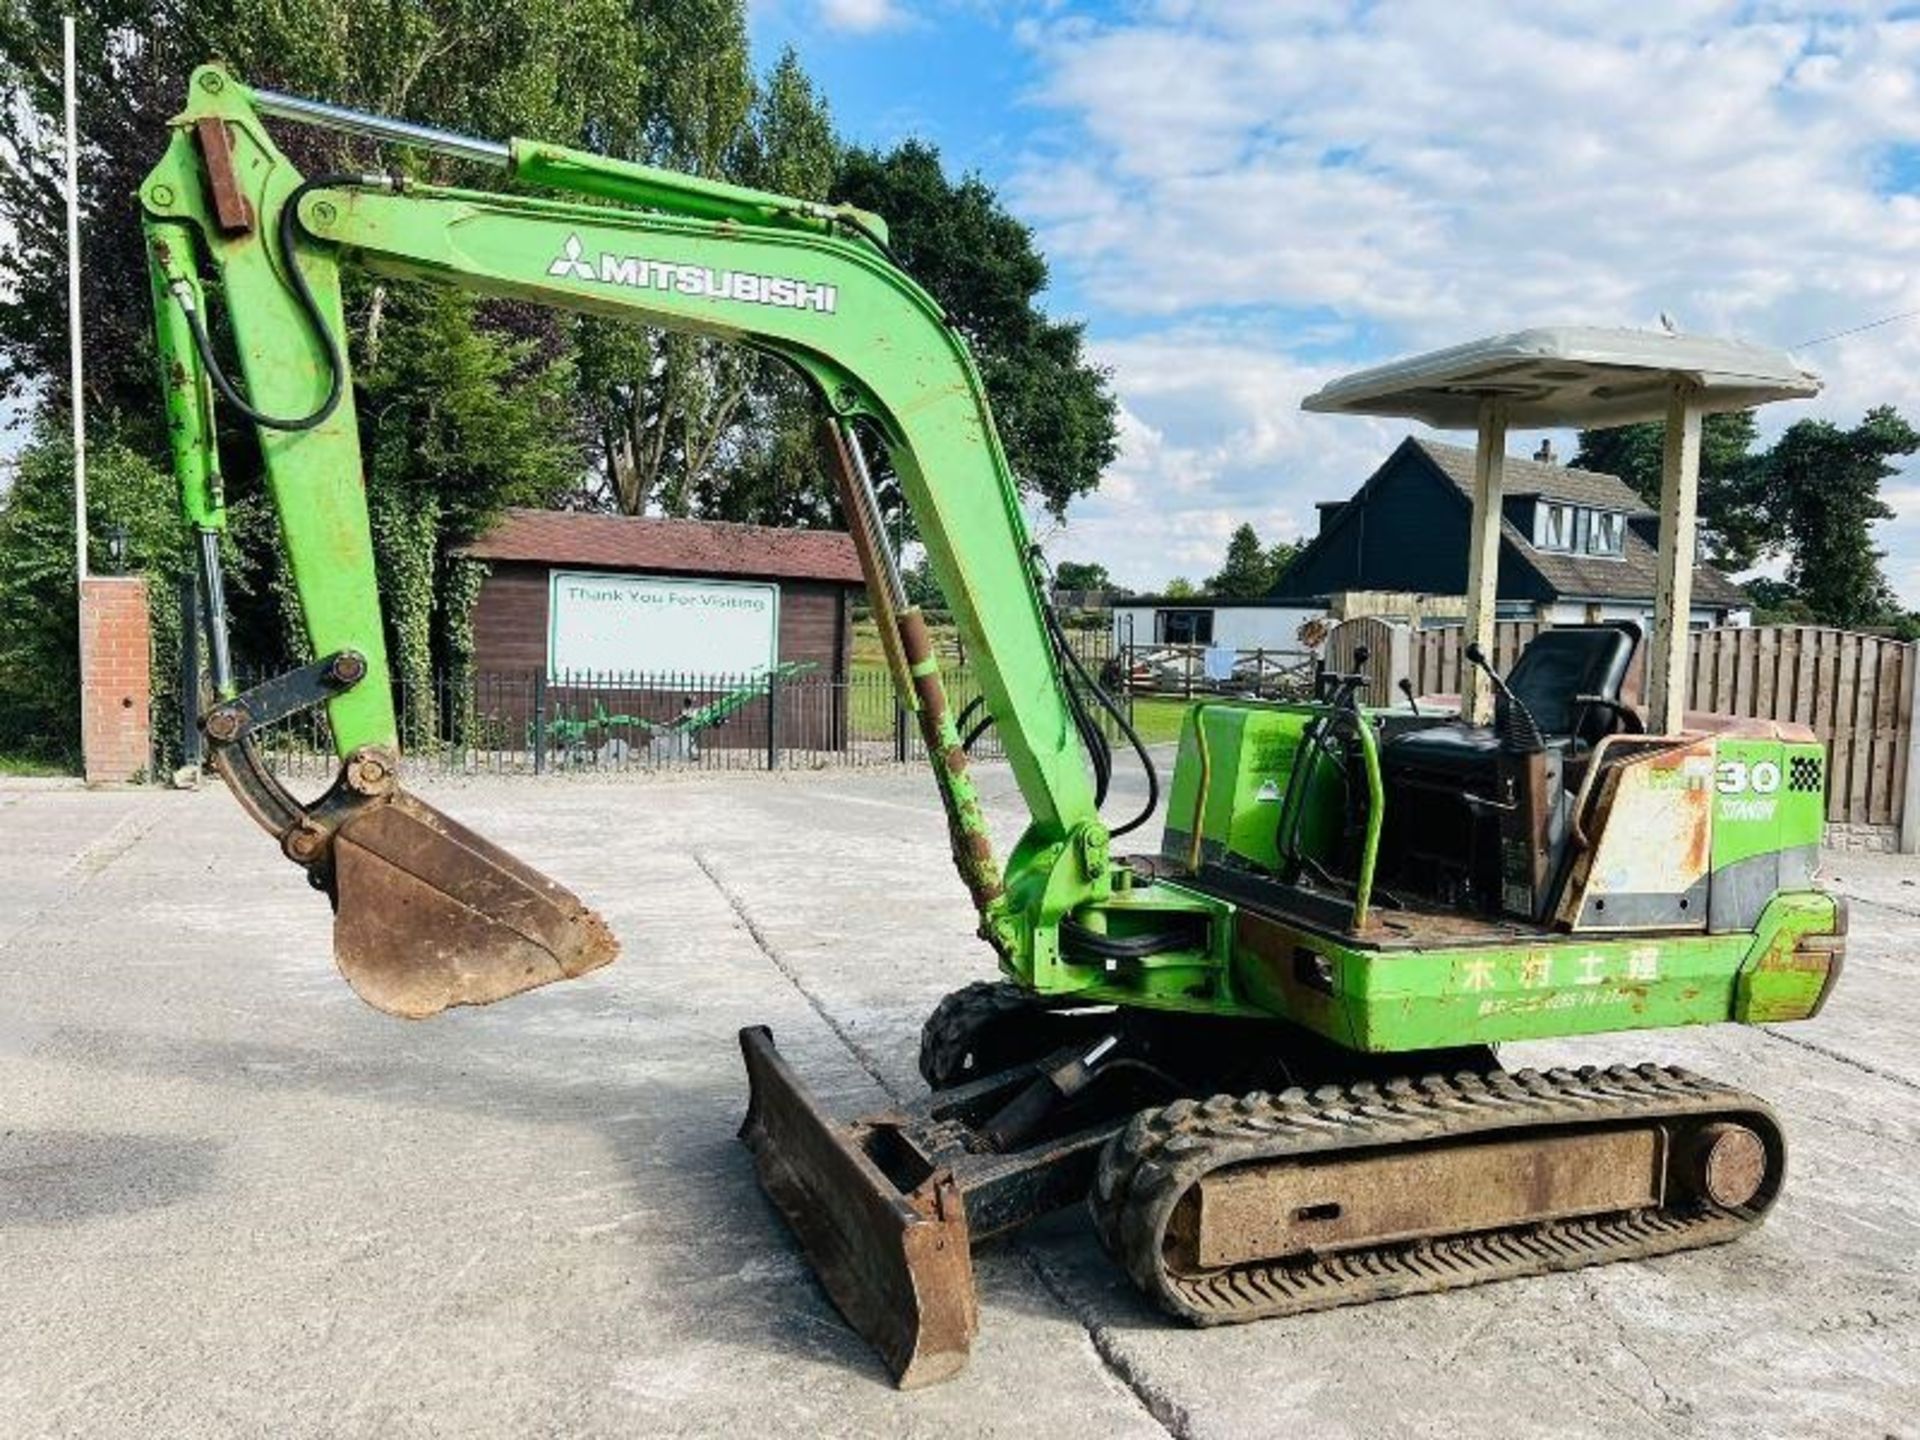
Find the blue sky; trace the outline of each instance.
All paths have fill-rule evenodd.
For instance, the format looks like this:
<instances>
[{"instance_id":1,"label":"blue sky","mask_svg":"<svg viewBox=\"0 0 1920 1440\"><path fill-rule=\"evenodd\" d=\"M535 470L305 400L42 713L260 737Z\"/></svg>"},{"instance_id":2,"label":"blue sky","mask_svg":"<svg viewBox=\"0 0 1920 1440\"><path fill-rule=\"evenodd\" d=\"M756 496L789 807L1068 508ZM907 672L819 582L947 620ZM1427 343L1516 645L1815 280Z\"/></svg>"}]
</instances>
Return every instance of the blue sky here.
<instances>
[{"instance_id":1,"label":"blue sky","mask_svg":"<svg viewBox=\"0 0 1920 1440\"><path fill-rule=\"evenodd\" d=\"M1669 0L1659 6L1549 0L1518 6L1498 0L1157 0L1086 5L1067 0L754 0L752 34L763 61L793 43L850 137L882 146L915 135L939 144L952 168L980 170L1039 234L1053 271L1052 308L1087 318L1093 354L1115 371L1125 450L1097 496L1076 506L1048 546L1057 557L1099 559L1137 588L1209 572L1241 519L1273 539L1311 528L1314 500L1350 493L1405 428L1300 414L1299 399L1334 374L1397 354L1533 323L1651 324L1665 310L1687 328L1791 345L1920 304L1920 6L1759 0ZM1883 400L1920 419L1920 319L1798 351L1829 383L1819 401L1762 413L1767 434L1808 413L1849 423ZM1889 575L1910 604L1920 605L1920 469L1887 485L1900 518L1881 528Z\"/></svg>"}]
</instances>

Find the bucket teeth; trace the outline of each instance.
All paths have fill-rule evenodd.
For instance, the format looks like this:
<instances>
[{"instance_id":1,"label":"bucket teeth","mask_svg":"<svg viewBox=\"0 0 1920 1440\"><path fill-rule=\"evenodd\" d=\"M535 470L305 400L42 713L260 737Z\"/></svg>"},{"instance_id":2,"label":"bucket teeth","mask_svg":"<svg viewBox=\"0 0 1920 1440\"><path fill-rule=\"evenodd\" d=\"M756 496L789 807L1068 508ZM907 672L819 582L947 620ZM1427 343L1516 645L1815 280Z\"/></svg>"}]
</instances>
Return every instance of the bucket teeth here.
<instances>
[{"instance_id":1,"label":"bucket teeth","mask_svg":"<svg viewBox=\"0 0 1920 1440\"><path fill-rule=\"evenodd\" d=\"M405 1018L425 1018L451 1006L481 1005L604 966L616 956L619 945L602 919L565 888L409 793L399 791L350 817L333 834L336 964L359 996L377 1009Z\"/></svg>"}]
</instances>

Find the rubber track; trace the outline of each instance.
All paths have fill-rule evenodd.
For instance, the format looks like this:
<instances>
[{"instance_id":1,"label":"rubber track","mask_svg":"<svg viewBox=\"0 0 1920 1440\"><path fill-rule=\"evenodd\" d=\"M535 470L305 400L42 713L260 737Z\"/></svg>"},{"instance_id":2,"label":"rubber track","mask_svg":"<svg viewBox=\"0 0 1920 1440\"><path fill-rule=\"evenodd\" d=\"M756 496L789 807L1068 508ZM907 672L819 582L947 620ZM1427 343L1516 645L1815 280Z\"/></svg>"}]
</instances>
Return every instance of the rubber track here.
<instances>
[{"instance_id":1,"label":"rubber track","mask_svg":"<svg viewBox=\"0 0 1920 1440\"><path fill-rule=\"evenodd\" d=\"M965 1071L961 1065L979 1033L995 1023L1018 1016L1043 1014L1049 1007L1044 1000L1010 981L975 981L943 997L922 1026L918 1059L919 1073L931 1089L938 1090L979 1078L987 1070Z\"/></svg>"},{"instance_id":2,"label":"rubber track","mask_svg":"<svg viewBox=\"0 0 1920 1440\"><path fill-rule=\"evenodd\" d=\"M1439 1076L1182 1102L1139 1114L1105 1146L1090 1203L1100 1240L1140 1287L1171 1313L1198 1325L1234 1323L1661 1254L1729 1241L1756 1226L1777 1195L1784 1170L1784 1141L1772 1110L1755 1096L1676 1068L1645 1066ZM1683 1208L1532 1224L1503 1230L1241 1265L1196 1275L1172 1273L1164 1261L1166 1227L1182 1195L1216 1168L1437 1140L1498 1137L1503 1131L1706 1117L1734 1118L1756 1130L1769 1148L1769 1178L1753 1205L1734 1210L1692 1200Z\"/></svg>"}]
</instances>

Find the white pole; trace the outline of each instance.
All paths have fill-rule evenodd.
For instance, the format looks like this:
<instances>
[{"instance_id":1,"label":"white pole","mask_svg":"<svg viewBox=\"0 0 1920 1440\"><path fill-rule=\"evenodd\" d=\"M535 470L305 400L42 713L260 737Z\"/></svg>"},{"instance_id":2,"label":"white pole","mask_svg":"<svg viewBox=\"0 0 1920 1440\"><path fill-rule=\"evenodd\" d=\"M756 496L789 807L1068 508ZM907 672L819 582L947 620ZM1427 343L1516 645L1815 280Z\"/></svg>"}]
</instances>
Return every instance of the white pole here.
<instances>
[{"instance_id":1,"label":"white pole","mask_svg":"<svg viewBox=\"0 0 1920 1440\"><path fill-rule=\"evenodd\" d=\"M69 325L70 333L70 384L73 436L75 547L77 583L86 580L88 559L85 484L85 438L80 297L79 200L78 193L75 25L72 15L63 17L65 84L65 123Z\"/></svg>"},{"instance_id":2,"label":"white pole","mask_svg":"<svg viewBox=\"0 0 1920 1440\"><path fill-rule=\"evenodd\" d=\"M1480 401L1471 524L1464 639L1479 644L1489 664L1493 664L1499 564L1502 528L1505 448L1508 429L1507 400L1489 395ZM1461 717L1472 725L1487 725L1493 719L1493 693L1483 673L1462 660Z\"/></svg>"},{"instance_id":3,"label":"white pole","mask_svg":"<svg viewBox=\"0 0 1920 1440\"><path fill-rule=\"evenodd\" d=\"M76 633L80 678L80 729L84 770L91 745L87 730L87 690L88 662L84 595L88 557L85 485L85 435L81 345L78 167L77 158L77 77L74 18L70 14L63 17L63 31L69 323L70 339L70 400L72 412L74 491L74 537L76 568Z\"/></svg>"},{"instance_id":4,"label":"white pole","mask_svg":"<svg viewBox=\"0 0 1920 1440\"><path fill-rule=\"evenodd\" d=\"M1680 375L1670 377L1664 445L1653 633L1648 673L1649 728L1653 735L1677 734L1683 727L1687 703L1692 580L1697 548L1697 515L1702 419L1693 383Z\"/></svg>"}]
</instances>

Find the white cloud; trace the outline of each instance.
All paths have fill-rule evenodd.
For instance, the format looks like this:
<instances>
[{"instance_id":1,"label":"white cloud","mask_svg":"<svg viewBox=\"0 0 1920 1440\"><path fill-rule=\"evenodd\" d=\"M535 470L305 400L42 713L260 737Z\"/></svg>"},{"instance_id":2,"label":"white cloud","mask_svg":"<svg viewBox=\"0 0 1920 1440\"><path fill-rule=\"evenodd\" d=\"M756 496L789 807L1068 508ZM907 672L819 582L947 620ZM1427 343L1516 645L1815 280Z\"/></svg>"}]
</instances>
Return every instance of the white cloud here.
<instances>
[{"instance_id":1,"label":"white cloud","mask_svg":"<svg viewBox=\"0 0 1920 1440\"><path fill-rule=\"evenodd\" d=\"M906 22L908 13L894 0L819 0L819 12L822 23L829 29L857 33L869 33L898 26Z\"/></svg>"},{"instance_id":2,"label":"white cloud","mask_svg":"<svg viewBox=\"0 0 1920 1440\"><path fill-rule=\"evenodd\" d=\"M1099 560L1123 583L1137 590L1156 589L1177 574L1198 582L1219 568L1232 529L1249 521L1267 543L1311 533L1317 523L1313 500L1342 497L1379 462L1394 439L1387 428L1365 421L1333 421L1299 412L1298 399L1335 373L1332 367L1305 364L1272 347L1231 332L1192 328L1093 345L1093 359L1112 368L1121 397L1121 453L1096 495L1071 507L1067 525L1047 547L1055 559Z\"/></svg>"},{"instance_id":3,"label":"white cloud","mask_svg":"<svg viewBox=\"0 0 1920 1440\"><path fill-rule=\"evenodd\" d=\"M1659 6L1457 0L1453 3L1248 5L1230 0L1157 0L1110 21L1058 14L1020 27L1042 74L1034 99L1060 120L1037 134L1012 187L1060 275L1095 313L1094 339L1123 323L1133 338L1102 344L1128 412L1125 453L1106 494L1073 512L1066 548L1119 545L1157 580L1218 563L1190 558L1209 534L1242 518L1312 528L1312 500L1350 491L1398 436L1350 421L1305 422L1299 398L1328 374L1398 353L1532 323L1648 324L1663 309L1690 328L1788 344L1920 305L1920 198L1882 192L1890 156L1918 183L1920 23L1889 3L1822 9L1795 1L1674 0ZM1809 412L1852 423L1870 403L1891 402L1920 418L1920 320L1889 326L1807 351L1830 385L1820 401L1762 417L1775 428ZM1884 528L1889 574L1911 602L1920 602L1920 512L1911 493L1894 493L1903 518ZM1129 536L1170 504L1178 521L1157 538L1169 561L1150 566L1153 545ZM1331 345L1319 327L1348 327L1354 341Z\"/></svg>"}]
</instances>

